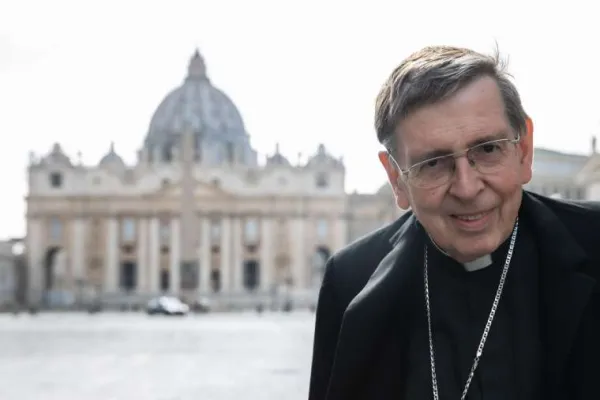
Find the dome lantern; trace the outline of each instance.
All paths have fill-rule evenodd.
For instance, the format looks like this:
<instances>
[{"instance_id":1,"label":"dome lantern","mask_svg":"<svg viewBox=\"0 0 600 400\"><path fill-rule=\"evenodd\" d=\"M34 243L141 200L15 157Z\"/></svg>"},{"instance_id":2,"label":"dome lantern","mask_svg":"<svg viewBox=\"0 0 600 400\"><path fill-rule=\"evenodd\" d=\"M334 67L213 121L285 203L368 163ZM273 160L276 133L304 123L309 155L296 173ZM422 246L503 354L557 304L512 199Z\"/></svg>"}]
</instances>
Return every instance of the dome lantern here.
<instances>
[{"instance_id":1,"label":"dome lantern","mask_svg":"<svg viewBox=\"0 0 600 400\"><path fill-rule=\"evenodd\" d=\"M198 49L196 49L193 55L190 60L188 68L188 73L187 80L202 79L207 80L208 78L206 72L206 66L203 58L200 53Z\"/></svg>"}]
</instances>

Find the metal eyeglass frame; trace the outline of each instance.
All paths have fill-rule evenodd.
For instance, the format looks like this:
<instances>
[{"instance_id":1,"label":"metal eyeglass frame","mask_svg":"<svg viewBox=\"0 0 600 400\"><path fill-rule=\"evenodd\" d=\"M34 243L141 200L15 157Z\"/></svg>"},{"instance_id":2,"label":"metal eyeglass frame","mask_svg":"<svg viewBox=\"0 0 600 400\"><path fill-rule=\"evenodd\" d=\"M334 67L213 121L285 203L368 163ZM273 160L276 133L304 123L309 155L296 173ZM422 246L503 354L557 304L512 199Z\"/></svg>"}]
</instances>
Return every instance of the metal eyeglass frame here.
<instances>
[{"instance_id":1,"label":"metal eyeglass frame","mask_svg":"<svg viewBox=\"0 0 600 400\"><path fill-rule=\"evenodd\" d=\"M401 168L389 149L386 149L389 157L392 160L404 181L411 182L409 173L416 168L426 163L436 160L450 158L456 159L466 155L469 162L478 172L482 173L477 167L475 163L468 157L468 153L474 149L480 148L487 145L506 142L515 145L519 143L522 137L519 133L515 139L505 138L497 139L477 144L466 149L446 155L434 157L421 161L410 166L406 169ZM440 186L446 183L446 182L432 186L432 188Z\"/></svg>"}]
</instances>

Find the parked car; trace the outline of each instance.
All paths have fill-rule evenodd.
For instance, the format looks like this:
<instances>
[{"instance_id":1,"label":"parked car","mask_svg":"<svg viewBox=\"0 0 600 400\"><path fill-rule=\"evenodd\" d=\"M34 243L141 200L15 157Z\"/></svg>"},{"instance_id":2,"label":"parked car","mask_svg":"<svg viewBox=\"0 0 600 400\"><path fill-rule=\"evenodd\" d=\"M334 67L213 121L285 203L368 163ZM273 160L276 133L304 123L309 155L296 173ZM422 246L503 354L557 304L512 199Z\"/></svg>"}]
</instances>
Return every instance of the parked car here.
<instances>
[{"instance_id":1,"label":"parked car","mask_svg":"<svg viewBox=\"0 0 600 400\"><path fill-rule=\"evenodd\" d=\"M182 316L188 314L190 310L189 306L177 298L169 296L162 296L150 300L147 305L147 313L150 315L154 315L158 314L165 315L178 315Z\"/></svg>"},{"instance_id":2,"label":"parked car","mask_svg":"<svg viewBox=\"0 0 600 400\"><path fill-rule=\"evenodd\" d=\"M199 313L206 313L210 312L212 308L212 304L210 300L206 297L200 297L195 300L195 301L192 306L193 311Z\"/></svg>"}]
</instances>

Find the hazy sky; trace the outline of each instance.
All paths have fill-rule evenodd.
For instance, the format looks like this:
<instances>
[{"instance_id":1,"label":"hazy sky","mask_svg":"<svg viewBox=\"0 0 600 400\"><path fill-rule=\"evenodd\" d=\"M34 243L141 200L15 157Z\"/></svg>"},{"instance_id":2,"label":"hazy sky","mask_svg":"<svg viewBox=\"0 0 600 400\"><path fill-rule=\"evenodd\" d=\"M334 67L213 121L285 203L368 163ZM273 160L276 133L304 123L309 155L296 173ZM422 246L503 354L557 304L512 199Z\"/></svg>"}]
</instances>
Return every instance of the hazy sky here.
<instances>
[{"instance_id":1,"label":"hazy sky","mask_svg":"<svg viewBox=\"0 0 600 400\"><path fill-rule=\"evenodd\" d=\"M188 60L197 46L203 54L211 82L229 95L239 108L254 146L260 153L271 152L279 141L282 152L294 160L298 152L314 152L321 141L337 156L343 155L347 166L347 190L375 191L386 179L375 156L379 147L372 127L374 96L389 73L408 53L428 44L453 44L488 51L498 42L501 52L510 57L510 66L528 111L535 121L535 145L571 152L589 152L591 135L600 133L599 68L600 29L593 2L563 1L560 8L541 1L470 1L288 1L244 0L186 1L0 1L0 132L4 141L0 167L0 176L5 190L0 215L0 237L24 234L27 153L31 150L45 154L57 140L73 156L80 150L86 163L97 163L114 139L117 151L128 161L133 161L146 133L153 112L168 91L181 84L185 76Z\"/></svg>"}]
</instances>

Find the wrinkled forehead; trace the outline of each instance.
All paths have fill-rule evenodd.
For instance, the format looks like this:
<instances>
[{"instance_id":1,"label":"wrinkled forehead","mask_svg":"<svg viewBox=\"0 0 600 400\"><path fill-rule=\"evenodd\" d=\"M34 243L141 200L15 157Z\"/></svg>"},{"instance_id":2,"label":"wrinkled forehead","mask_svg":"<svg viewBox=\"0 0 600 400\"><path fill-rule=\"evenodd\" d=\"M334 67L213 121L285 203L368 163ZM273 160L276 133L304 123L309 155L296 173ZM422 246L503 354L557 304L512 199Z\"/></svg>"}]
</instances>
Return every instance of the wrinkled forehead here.
<instances>
[{"instance_id":1,"label":"wrinkled forehead","mask_svg":"<svg viewBox=\"0 0 600 400\"><path fill-rule=\"evenodd\" d=\"M448 99L429 105L421 107L410 114L399 123L394 134L397 144L396 154L407 164L413 164L434 156L453 153L486 141L510 137L514 136L505 112L503 101L495 83L490 84L485 81L467 87Z\"/></svg>"}]
</instances>

